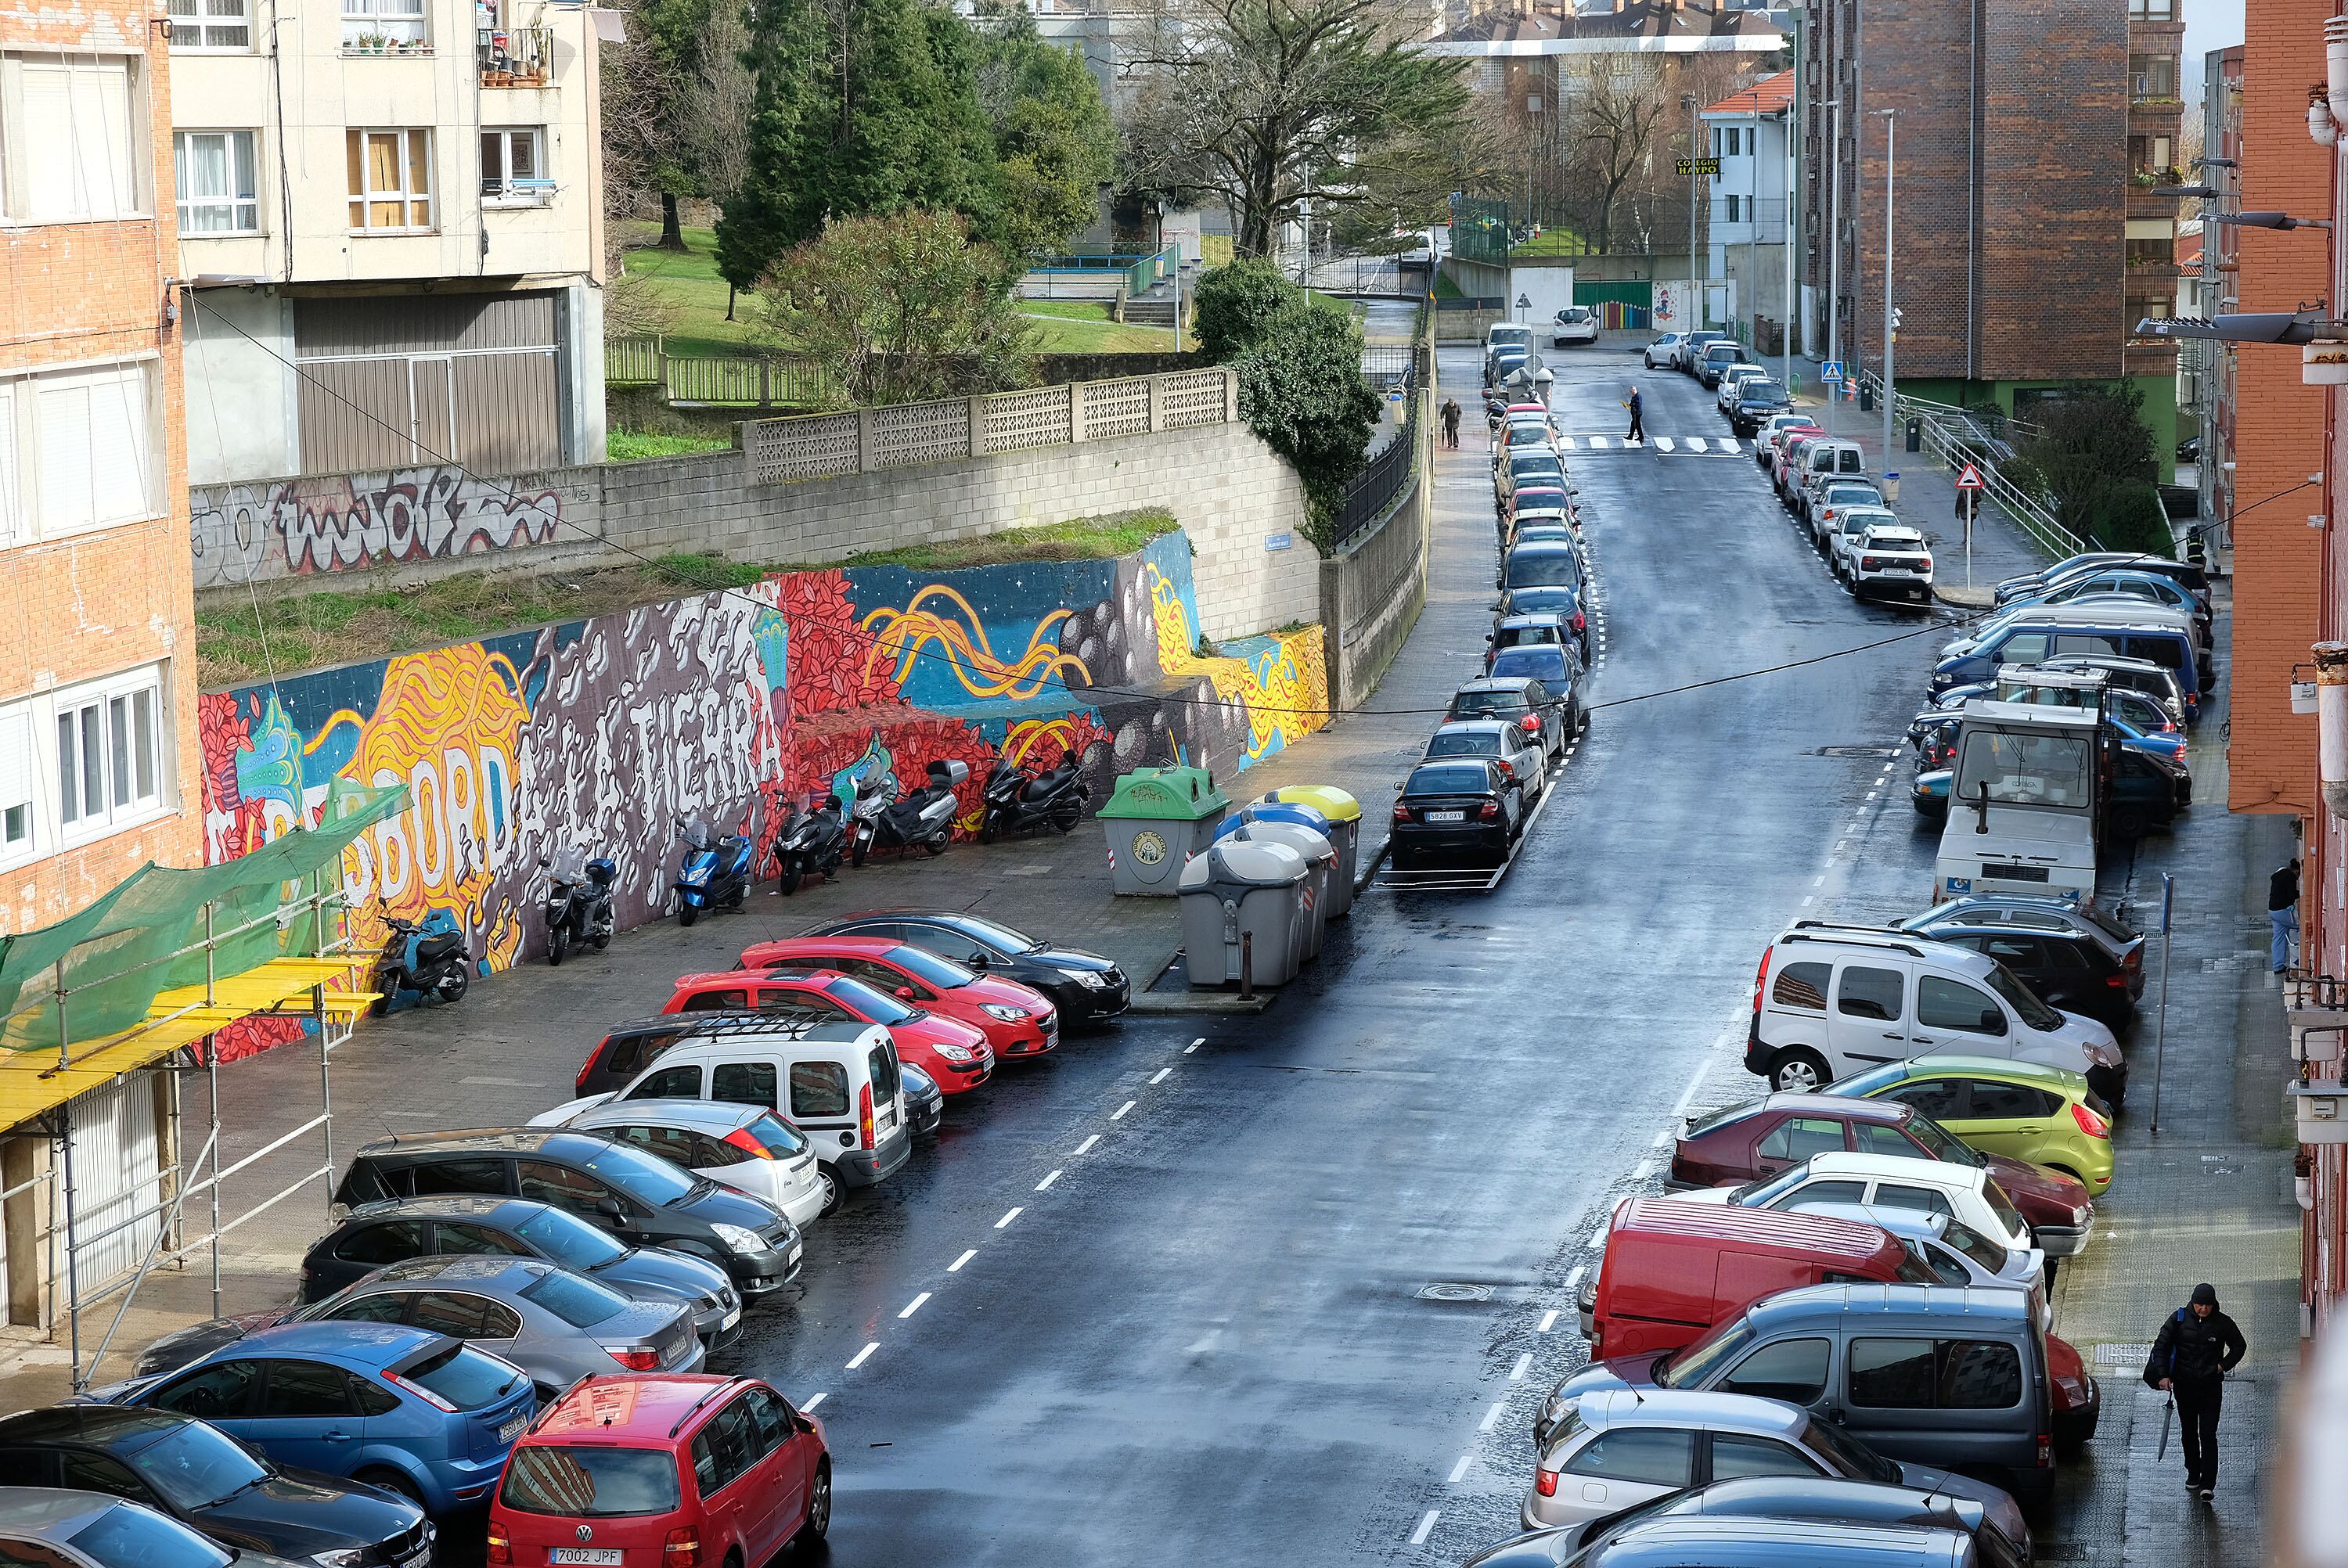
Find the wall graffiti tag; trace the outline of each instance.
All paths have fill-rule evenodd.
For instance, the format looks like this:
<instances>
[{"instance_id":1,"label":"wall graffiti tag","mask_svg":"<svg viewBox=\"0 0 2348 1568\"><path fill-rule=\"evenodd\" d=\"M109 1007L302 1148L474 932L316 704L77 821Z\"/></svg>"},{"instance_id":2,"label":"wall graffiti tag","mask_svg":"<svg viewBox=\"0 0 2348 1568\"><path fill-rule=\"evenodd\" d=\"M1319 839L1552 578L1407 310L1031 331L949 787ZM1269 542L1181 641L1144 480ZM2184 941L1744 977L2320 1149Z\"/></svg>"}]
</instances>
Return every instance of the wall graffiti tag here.
<instances>
[{"instance_id":1,"label":"wall graffiti tag","mask_svg":"<svg viewBox=\"0 0 2348 1568\"><path fill-rule=\"evenodd\" d=\"M510 482L479 479L452 466L429 466L366 474L196 487L191 493L192 538L199 587L230 586L261 577L322 574L553 543L562 520L560 493L532 486L527 477Z\"/></svg>"}]
</instances>

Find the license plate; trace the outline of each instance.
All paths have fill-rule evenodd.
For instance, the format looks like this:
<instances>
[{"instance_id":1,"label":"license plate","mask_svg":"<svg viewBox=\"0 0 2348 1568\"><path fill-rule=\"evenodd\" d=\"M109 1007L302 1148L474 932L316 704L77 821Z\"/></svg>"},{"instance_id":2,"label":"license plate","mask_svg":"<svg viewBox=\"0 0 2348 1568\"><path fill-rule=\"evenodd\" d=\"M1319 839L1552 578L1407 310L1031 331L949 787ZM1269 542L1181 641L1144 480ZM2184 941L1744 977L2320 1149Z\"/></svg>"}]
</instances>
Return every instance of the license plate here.
<instances>
[{"instance_id":1,"label":"license plate","mask_svg":"<svg viewBox=\"0 0 2348 1568\"><path fill-rule=\"evenodd\" d=\"M418 1550L399 1561L398 1568L422 1568L427 1563L431 1554L431 1548L427 1546Z\"/></svg>"},{"instance_id":2,"label":"license plate","mask_svg":"<svg viewBox=\"0 0 2348 1568\"><path fill-rule=\"evenodd\" d=\"M596 1565L600 1568L617 1568L623 1562L623 1552L618 1548L569 1547L556 1547L551 1551L551 1563L558 1564Z\"/></svg>"},{"instance_id":3,"label":"license plate","mask_svg":"<svg viewBox=\"0 0 2348 1568\"><path fill-rule=\"evenodd\" d=\"M732 1329L740 1319L742 1315L742 1309L737 1307L726 1313L721 1320L720 1330L722 1332Z\"/></svg>"},{"instance_id":4,"label":"license plate","mask_svg":"<svg viewBox=\"0 0 2348 1568\"><path fill-rule=\"evenodd\" d=\"M1457 823L1464 820L1464 812L1459 810L1438 810L1426 813L1426 820L1432 823Z\"/></svg>"},{"instance_id":5,"label":"license plate","mask_svg":"<svg viewBox=\"0 0 2348 1568\"><path fill-rule=\"evenodd\" d=\"M498 1438L500 1442L510 1442L520 1436L527 1427L529 1419L528 1415L517 1415L500 1425L498 1430Z\"/></svg>"}]
</instances>

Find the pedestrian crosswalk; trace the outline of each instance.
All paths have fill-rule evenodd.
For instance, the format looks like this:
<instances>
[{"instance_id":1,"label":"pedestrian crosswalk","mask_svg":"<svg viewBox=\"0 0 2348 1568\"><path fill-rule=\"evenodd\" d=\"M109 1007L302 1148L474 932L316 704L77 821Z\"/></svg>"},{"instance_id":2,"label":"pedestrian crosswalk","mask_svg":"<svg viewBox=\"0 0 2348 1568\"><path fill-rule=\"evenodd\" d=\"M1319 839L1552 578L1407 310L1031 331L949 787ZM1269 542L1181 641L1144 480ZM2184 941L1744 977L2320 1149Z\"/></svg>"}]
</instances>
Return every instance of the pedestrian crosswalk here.
<instances>
[{"instance_id":1,"label":"pedestrian crosswalk","mask_svg":"<svg viewBox=\"0 0 2348 1568\"><path fill-rule=\"evenodd\" d=\"M1560 436L1557 445L1564 452L1647 452L1661 456L1750 456L1754 449L1751 441L1725 435L1697 436L1649 435L1643 444L1627 442L1622 436L1613 434L1583 433Z\"/></svg>"}]
</instances>

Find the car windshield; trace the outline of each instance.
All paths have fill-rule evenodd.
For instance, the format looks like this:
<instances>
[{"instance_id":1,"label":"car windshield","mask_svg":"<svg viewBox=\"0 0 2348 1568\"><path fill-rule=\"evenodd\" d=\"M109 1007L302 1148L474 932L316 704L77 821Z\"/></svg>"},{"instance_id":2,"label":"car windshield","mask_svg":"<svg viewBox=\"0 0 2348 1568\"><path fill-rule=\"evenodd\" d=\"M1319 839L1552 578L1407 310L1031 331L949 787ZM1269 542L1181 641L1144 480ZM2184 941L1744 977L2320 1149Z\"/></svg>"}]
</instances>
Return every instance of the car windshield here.
<instances>
[{"instance_id":1,"label":"car windshield","mask_svg":"<svg viewBox=\"0 0 2348 1568\"><path fill-rule=\"evenodd\" d=\"M1479 755L1498 755L1500 750L1498 735L1495 732L1469 730L1443 730L1437 733L1430 740L1426 753L1428 757Z\"/></svg>"},{"instance_id":2,"label":"car windshield","mask_svg":"<svg viewBox=\"0 0 2348 1568\"><path fill-rule=\"evenodd\" d=\"M146 1509L124 1503L112 1507L68 1538L69 1543L92 1562L112 1568L223 1568L234 1559L219 1546L182 1524Z\"/></svg>"},{"instance_id":3,"label":"car windshield","mask_svg":"<svg viewBox=\"0 0 2348 1568\"><path fill-rule=\"evenodd\" d=\"M583 1168L640 1202L658 1208L680 1201L701 1183L670 1162L624 1144L612 1143L583 1163Z\"/></svg>"},{"instance_id":4,"label":"car windshield","mask_svg":"<svg viewBox=\"0 0 2348 1568\"><path fill-rule=\"evenodd\" d=\"M960 989L974 982L976 975L963 966L911 946L901 946L891 949L885 956L887 962L906 971L932 988L942 990Z\"/></svg>"},{"instance_id":5,"label":"car windshield","mask_svg":"<svg viewBox=\"0 0 2348 1568\"><path fill-rule=\"evenodd\" d=\"M1907 1127L1910 1136L1941 1161L1978 1168L1982 1163L1981 1155L1921 1112L1912 1116Z\"/></svg>"},{"instance_id":6,"label":"car windshield","mask_svg":"<svg viewBox=\"0 0 2348 1568\"><path fill-rule=\"evenodd\" d=\"M564 1271L551 1271L520 1292L520 1296L573 1327L584 1328L606 1321L630 1307L630 1299L600 1284Z\"/></svg>"},{"instance_id":7,"label":"car windshield","mask_svg":"<svg viewBox=\"0 0 2348 1568\"><path fill-rule=\"evenodd\" d=\"M1006 955L1023 954L1042 948L1045 944L1004 926L978 917L963 915L954 917L951 924L953 928L974 940Z\"/></svg>"},{"instance_id":8,"label":"car windshield","mask_svg":"<svg viewBox=\"0 0 2348 1568\"><path fill-rule=\"evenodd\" d=\"M1578 559L1570 548L1548 547L1513 550L1508 558L1506 587L1512 589L1534 586L1578 586L1581 580Z\"/></svg>"},{"instance_id":9,"label":"car windshield","mask_svg":"<svg viewBox=\"0 0 2348 1568\"><path fill-rule=\"evenodd\" d=\"M1725 1365L1755 1339L1755 1332L1743 1317L1723 1324L1682 1350L1675 1351L1656 1364L1653 1376L1658 1386L1668 1389L1702 1387L1710 1374Z\"/></svg>"},{"instance_id":10,"label":"car windshield","mask_svg":"<svg viewBox=\"0 0 2348 1568\"><path fill-rule=\"evenodd\" d=\"M680 1481L675 1457L670 1450L588 1446L525 1446L516 1449L504 1471L499 1498L504 1507L521 1512L585 1518L664 1514L676 1510L680 1501Z\"/></svg>"},{"instance_id":11,"label":"car windshield","mask_svg":"<svg viewBox=\"0 0 2348 1568\"><path fill-rule=\"evenodd\" d=\"M1418 767L1409 777L1405 793L1411 795L1483 794L1490 793L1489 776L1484 768L1435 765Z\"/></svg>"},{"instance_id":12,"label":"car windshield","mask_svg":"<svg viewBox=\"0 0 2348 1568\"><path fill-rule=\"evenodd\" d=\"M549 1207L513 1227L519 1236L546 1256L575 1270L592 1269L626 1255L629 1249L598 1228L566 1211Z\"/></svg>"},{"instance_id":13,"label":"car windshield","mask_svg":"<svg viewBox=\"0 0 2348 1568\"><path fill-rule=\"evenodd\" d=\"M396 1372L398 1382L427 1390L460 1411L483 1408L507 1394L525 1374L506 1362L465 1345L452 1344Z\"/></svg>"},{"instance_id":14,"label":"car windshield","mask_svg":"<svg viewBox=\"0 0 2348 1568\"><path fill-rule=\"evenodd\" d=\"M798 1132L778 1118L769 1114L762 1114L744 1126L742 1130L764 1146L773 1157L794 1158L808 1152L811 1146Z\"/></svg>"},{"instance_id":15,"label":"car windshield","mask_svg":"<svg viewBox=\"0 0 2348 1568\"><path fill-rule=\"evenodd\" d=\"M1509 596L1508 607L1510 614L1548 612L1567 613L1577 608L1577 597L1570 588L1550 586L1519 590Z\"/></svg>"},{"instance_id":16,"label":"car windshield","mask_svg":"<svg viewBox=\"0 0 2348 1568\"><path fill-rule=\"evenodd\" d=\"M861 980L848 977L839 977L826 982L823 988L826 994L863 1013L870 1022L892 1026L910 1020L916 1016L915 1010Z\"/></svg>"},{"instance_id":17,"label":"car windshield","mask_svg":"<svg viewBox=\"0 0 2348 1568\"><path fill-rule=\"evenodd\" d=\"M1803 1435L1805 1447L1823 1457L1848 1479L1898 1485L1904 1479L1898 1464L1869 1448L1832 1422L1814 1419L1806 1422Z\"/></svg>"},{"instance_id":18,"label":"car windshield","mask_svg":"<svg viewBox=\"0 0 2348 1568\"><path fill-rule=\"evenodd\" d=\"M1493 675L1505 677L1526 676L1543 679L1563 678L1565 663L1561 649L1556 644L1535 644L1503 650L1495 656L1490 671Z\"/></svg>"},{"instance_id":19,"label":"car windshield","mask_svg":"<svg viewBox=\"0 0 2348 1568\"><path fill-rule=\"evenodd\" d=\"M1993 1274L2002 1272L2008 1261L2008 1249L1952 1218L1947 1221L1941 1240L1970 1260Z\"/></svg>"},{"instance_id":20,"label":"car windshield","mask_svg":"<svg viewBox=\"0 0 2348 1568\"><path fill-rule=\"evenodd\" d=\"M1740 399L1749 402L1779 402L1787 399L1784 387L1774 381L1755 377L1747 380L1740 389Z\"/></svg>"},{"instance_id":21,"label":"car windshield","mask_svg":"<svg viewBox=\"0 0 2348 1568\"><path fill-rule=\"evenodd\" d=\"M2093 774L2093 740L2083 734L1981 729L1964 735L1957 780L1961 798L1969 805L1982 799L1984 790L1989 804L2032 807L2083 809L2088 804Z\"/></svg>"},{"instance_id":22,"label":"car windshield","mask_svg":"<svg viewBox=\"0 0 2348 1568\"><path fill-rule=\"evenodd\" d=\"M191 1420L158 1440L123 1457L145 1481L174 1505L192 1511L211 1506L266 1479L273 1472L232 1438L205 1423Z\"/></svg>"},{"instance_id":23,"label":"car windshield","mask_svg":"<svg viewBox=\"0 0 2348 1568\"><path fill-rule=\"evenodd\" d=\"M2003 999L2030 1027L2042 1032L2050 1032L2062 1027L2063 1015L2042 1001L2016 977L2002 964L1993 963L1987 980L1990 989Z\"/></svg>"},{"instance_id":24,"label":"car windshield","mask_svg":"<svg viewBox=\"0 0 2348 1568\"><path fill-rule=\"evenodd\" d=\"M1993 1212L2006 1227L2009 1235L2026 1237L2031 1234L2027 1225L1995 1180L1984 1178L1983 1194Z\"/></svg>"},{"instance_id":25,"label":"car windshield","mask_svg":"<svg viewBox=\"0 0 2348 1568\"><path fill-rule=\"evenodd\" d=\"M1451 717L1457 718L1497 717L1512 719L1528 711L1526 702L1519 692L1500 691L1457 692L1451 705Z\"/></svg>"}]
</instances>

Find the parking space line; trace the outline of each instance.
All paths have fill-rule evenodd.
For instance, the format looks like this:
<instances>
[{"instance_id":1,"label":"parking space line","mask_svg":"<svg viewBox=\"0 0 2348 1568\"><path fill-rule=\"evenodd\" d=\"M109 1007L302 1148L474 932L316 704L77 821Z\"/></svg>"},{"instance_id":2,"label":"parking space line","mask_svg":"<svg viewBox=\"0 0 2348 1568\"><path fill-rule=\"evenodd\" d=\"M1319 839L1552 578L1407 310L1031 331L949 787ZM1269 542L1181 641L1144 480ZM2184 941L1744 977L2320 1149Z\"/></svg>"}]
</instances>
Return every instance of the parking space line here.
<instances>
[{"instance_id":1,"label":"parking space line","mask_svg":"<svg viewBox=\"0 0 2348 1568\"><path fill-rule=\"evenodd\" d=\"M897 1316L900 1320L908 1319L917 1312L920 1307L932 1298L932 1293L924 1291L917 1295Z\"/></svg>"},{"instance_id":2,"label":"parking space line","mask_svg":"<svg viewBox=\"0 0 2348 1568\"><path fill-rule=\"evenodd\" d=\"M1550 1309L1545 1311L1537 1327L1536 1332L1545 1334L1551 1330L1559 1315L1559 1309Z\"/></svg>"},{"instance_id":3,"label":"parking space line","mask_svg":"<svg viewBox=\"0 0 2348 1568\"><path fill-rule=\"evenodd\" d=\"M1200 1037L1192 1040L1185 1049L1185 1054L1191 1053L1205 1042L1205 1037Z\"/></svg>"},{"instance_id":4,"label":"parking space line","mask_svg":"<svg viewBox=\"0 0 2348 1568\"><path fill-rule=\"evenodd\" d=\"M1529 1351L1521 1353L1512 1367L1509 1376L1510 1381L1522 1381L1529 1373L1532 1360L1532 1354Z\"/></svg>"},{"instance_id":5,"label":"parking space line","mask_svg":"<svg viewBox=\"0 0 2348 1568\"><path fill-rule=\"evenodd\" d=\"M1593 1232L1586 1245L1589 1248L1602 1250L1611 1225L1611 1215L1609 1220L1601 1222Z\"/></svg>"},{"instance_id":6,"label":"parking space line","mask_svg":"<svg viewBox=\"0 0 2348 1568\"><path fill-rule=\"evenodd\" d=\"M1633 1183L1643 1182L1653 1171L1653 1165L1652 1160L1643 1159L1634 1166L1631 1178Z\"/></svg>"},{"instance_id":7,"label":"parking space line","mask_svg":"<svg viewBox=\"0 0 2348 1568\"><path fill-rule=\"evenodd\" d=\"M1048 1190L1063 1173L1060 1169L1055 1169L1038 1183L1035 1190L1039 1193Z\"/></svg>"},{"instance_id":8,"label":"parking space line","mask_svg":"<svg viewBox=\"0 0 2348 1568\"><path fill-rule=\"evenodd\" d=\"M966 1249L948 1268L949 1273L958 1272L977 1255L977 1249Z\"/></svg>"},{"instance_id":9,"label":"parking space line","mask_svg":"<svg viewBox=\"0 0 2348 1568\"><path fill-rule=\"evenodd\" d=\"M849 1370L858 1369L880 1347L878 1342L868 1342L846 1365Z\"/></svg>"},{"instance_id":10,"label":"parking space line","mask_svg":"<svg viewBox=\"0 0 2348 1568\"><path fill-rule=\"evenodd\" d=\"M1008 1226L1023 1211L1022 1206L1013 1206L995 1224L994 1228L1000 1230Z\"/></svg>"},{"instance_id":11,"label":"parking space line","mask_svg":"<svg viewBox=\"0 0 2348 1568\"><path fill-rule=\"evenodd\" d=\"M1565 1288L1570 1291L1578 1284L1586 1271L1586 1266L1578 1263L1570 1272L1565 1280Z\"/></svg>"},{"instance_id":12,"label":"parking space line","mask_svg":"<svg viewBox=\"0 0 2348 1568\"><path fill-rule=\"evenodd\" d=\"M1110 1115L1110 1120L1115 1121L1120 1120L1137 1105L1138 1102L1132 1101L1128 1101Z\"/></svg>"},{"instance_id":13,"label":"parking space line","mask_svg":"<svg viewBox=\"0 0 2348 1568\"><path fill-rule=\"evenodd\" d=\"M1447 1484L1457 1485L1467 1476L1474 1462L1474 1456L1472 1452L1461 1454L1447 1479Z\"/></svg>"},{"instance_id":14,"label":"parking space line","mask_svg":"<svg viewBox=\"0 0 2348 1568\"><path fill-rule=\"evenodd\" d=\"M1148 1081L1152 1085L1158 1084L1169 1075L1172 1070L1170 1066L1159 1070Z\"/></svg>"},{"instance_id":15,"label":"parking space line","mask_svg":"<svg viewBox=\"0 0 2348 1568\"><path fill-rule=\"evenodd\" d=\"M800 1402L798 1409L803 1413L812 1411L820 1405L827 1397L826 1391L819 1391Z\"/></svg>"},{"instance_id":16,"label":"parking space line","mask_svg":"<svg viewBox=\"0 0 2348 1568\"><path fill-rule=\"evenodd\" d=\"M1080 1156L1091 1150L1099 1141L1100 1134L1095 1133L1088 1135L1073 1153L1072 1156Z\"/></svg>"},{"instance_id":17,"label":"parking space line","mask_svg":"<svg viewBox=\"0 0 2348 1568\"><path fill-rule=\"evenodd\" d=\"M1478 1425L1478 1431L1489 1432L1498 1423L1507 1406L1507 1401L1503 1399L1495 1402L1489 1407Z\"/></svg>"},{"instance_id":18,"label":"parking space line","mask_svg":"<svg viewBox=\"0 0 2348 1568\"><path fill-rule=\"evenodd\" d=\"M1440 1516L1440 1510L1429 1510L1423 1515L1407 1542L1415 1546L1424 1544L1428 1538L1435 1524Z\"/></svg>"}]
</instances>

